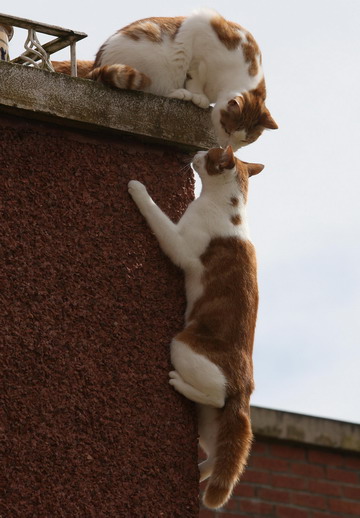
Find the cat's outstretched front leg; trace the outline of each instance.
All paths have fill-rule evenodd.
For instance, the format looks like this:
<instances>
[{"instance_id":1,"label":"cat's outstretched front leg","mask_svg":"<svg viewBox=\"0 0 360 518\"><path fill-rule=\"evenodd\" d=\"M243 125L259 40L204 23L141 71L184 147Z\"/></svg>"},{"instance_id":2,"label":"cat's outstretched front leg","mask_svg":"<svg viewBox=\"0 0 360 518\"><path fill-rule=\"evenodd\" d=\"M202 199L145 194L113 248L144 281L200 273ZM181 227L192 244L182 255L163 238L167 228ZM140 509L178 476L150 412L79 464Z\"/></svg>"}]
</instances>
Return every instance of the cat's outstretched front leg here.
<instances>
[{"instance_id":1,"label":"cat's outstretched front leg","mask_svg":"<svg viewBox=\"0 0 360 518\"><path fill-rule=\"evenodd\" d=\"M177 265L184 268L189 260L190 256L187 245L179 234L177 226L167 217L155 203L149 195L144 185L137 181L133 180L128 183L128 191L157 238L160 246L166 255Z\"/></svg>"}]
</instances>

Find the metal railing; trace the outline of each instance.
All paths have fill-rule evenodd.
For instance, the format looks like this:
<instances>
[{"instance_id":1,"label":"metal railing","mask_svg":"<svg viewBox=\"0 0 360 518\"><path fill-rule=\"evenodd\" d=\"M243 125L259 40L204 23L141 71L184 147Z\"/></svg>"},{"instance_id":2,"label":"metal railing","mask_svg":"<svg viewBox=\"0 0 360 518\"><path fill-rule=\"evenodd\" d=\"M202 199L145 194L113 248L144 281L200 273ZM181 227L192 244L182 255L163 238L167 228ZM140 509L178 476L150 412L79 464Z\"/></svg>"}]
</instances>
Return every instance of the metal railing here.
<instances>
[{"instance_id":1,"label":"metal railing","mask_svg":"<svg viewBox=\"0 0 360 518\"><path fill-rule=\"evenodd\" d=\"M12 63L21 64L54 71L50 59L50 55L70 45L71 76L77 76L76 53L76 42L86 37L87 34L30 20L3 14L0 13L0 26L4 26L10 29L16 27L28 30L28 35L24 45L25 51L19 56L9 61ZM55 36L51 41L41 44L38 38L37 33Z\"/></svg>"}]
</instances>

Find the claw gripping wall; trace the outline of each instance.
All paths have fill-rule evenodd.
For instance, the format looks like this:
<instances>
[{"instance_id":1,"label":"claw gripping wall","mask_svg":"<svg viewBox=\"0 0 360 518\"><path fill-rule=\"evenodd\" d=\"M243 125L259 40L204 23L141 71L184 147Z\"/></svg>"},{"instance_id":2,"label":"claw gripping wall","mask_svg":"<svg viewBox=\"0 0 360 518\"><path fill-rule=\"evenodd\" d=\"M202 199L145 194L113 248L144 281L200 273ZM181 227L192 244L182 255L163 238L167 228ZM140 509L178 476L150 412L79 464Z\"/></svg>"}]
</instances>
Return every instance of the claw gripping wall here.
<instances>
[{"instance_id":1,"label":"claw gripping wall","mask_svg":"<svg viewBox=\"0 0 360 518\"><path fill-rule=\"evenodd\" d=\"M193 195L193 180L189 167L184 165L185 154L177 149L160 145L142 143L131 137L112 137L59 128L48 123L4 115L0 118L1 228L2 266L0 272L2 317L0 325L4 339L5 451L6 489L2 517L67 518L190 518L198 516L197 434L193 405L174 392L168 384L169 342L182 325L185 305L182 274L162 254L155 239L127 193L127 183L131 178L143 181L154 198L171 218L178 219Z\"/></svg>"}]
</instances>

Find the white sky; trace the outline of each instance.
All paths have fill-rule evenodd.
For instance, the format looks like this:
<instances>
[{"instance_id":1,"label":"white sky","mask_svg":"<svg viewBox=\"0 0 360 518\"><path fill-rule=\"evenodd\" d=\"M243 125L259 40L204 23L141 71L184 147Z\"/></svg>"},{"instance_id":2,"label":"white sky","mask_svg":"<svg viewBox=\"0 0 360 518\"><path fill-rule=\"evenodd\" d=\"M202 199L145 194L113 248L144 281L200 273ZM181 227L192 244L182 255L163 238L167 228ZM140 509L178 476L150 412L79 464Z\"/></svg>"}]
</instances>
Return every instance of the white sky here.
<instances>
[{"instance_id":1,"label":"white sky","mask_svg":"<svg viewBox=\"0 0 360 518\"><path fill-rule=\"evenodd\" d=\"M186 15L196 8L205 5L216 9L225 17L241 24L253 33L262 50L268 93L268 105L280 129L265 133L257 142L237 153L241 159L265 164L265 171L251 180L249 215L252 237L258 253L260 292L261 298L255 345L255 368L256 390L251 402L256 405L360 423L360 219L359 215L360 179L359 153L360 121L360 2L356 0L281 0L213 1L206 4L189 1L167 3L162 0L123 2L108 0L86 4L67 0L52 2L16 0L5 5L6 13L87 33L89 37L77 44L78 59L92 59L98 48L109 35L130 22L144 17ZM11 58L21 53L20 40L24 35L18 30L10 48ZM68 51L61 51L55 59L68 59Z\"/></svg>"}]
</instances>

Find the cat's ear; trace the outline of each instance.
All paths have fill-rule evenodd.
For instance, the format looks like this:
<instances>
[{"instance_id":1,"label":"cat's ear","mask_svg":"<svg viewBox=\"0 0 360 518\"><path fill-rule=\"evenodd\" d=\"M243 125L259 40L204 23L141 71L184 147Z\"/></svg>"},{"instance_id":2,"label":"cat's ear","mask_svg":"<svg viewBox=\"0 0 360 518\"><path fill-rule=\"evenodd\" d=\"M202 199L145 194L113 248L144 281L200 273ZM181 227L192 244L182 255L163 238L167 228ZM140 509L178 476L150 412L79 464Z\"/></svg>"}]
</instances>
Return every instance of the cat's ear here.
<instances>
[{"instance_id":1,"label":"cat's ear","mask_svg":"<svg viewBox=\"0 0 360 518\"><path fill-rule=\"evenodd\" d=\"M277 124L271 115L268 109L266 108L264 112L261 115L259 120L259 124L265 128L268 129L278 129L278 125Z\"/></svg>"},{"instance_id":2,"label":"cat's ear","mask_svg":"<svg viewBox=\"0 0 360 518\"><path fill-rule=\"evenodd\" d=\"M227 108L229 112L236 116L240 115L243 105L243 98L239 96L236 97L231 99L230 99L227 104Z\"/></svg>"},{"instance_id":3,"label":"cat's ear","mask_svg":"<svg viewBox=\"0 0 360 518\"><path fill-rule=\"evenodd\" d=\"M251 163L247 163L248 177L259 174L264 168L264 166L263 164Z\"/></svg>"},{"instance_id":4,"label":"cat's ear","mask_svg":"<svg viewBox=\"0 0 360 518\"><path fill-rule=\"evenodd\" d=\"M236 163L233 151L231 145L227 146L223 152L219 162L219 165L220 169L232 169L235 167L235 163Z\"/></svg>"}]
</instances>

